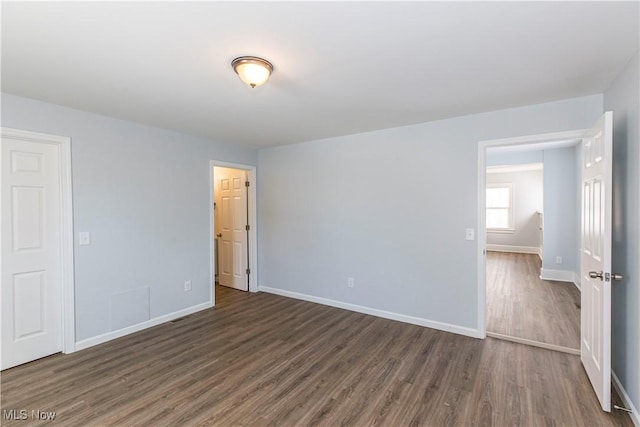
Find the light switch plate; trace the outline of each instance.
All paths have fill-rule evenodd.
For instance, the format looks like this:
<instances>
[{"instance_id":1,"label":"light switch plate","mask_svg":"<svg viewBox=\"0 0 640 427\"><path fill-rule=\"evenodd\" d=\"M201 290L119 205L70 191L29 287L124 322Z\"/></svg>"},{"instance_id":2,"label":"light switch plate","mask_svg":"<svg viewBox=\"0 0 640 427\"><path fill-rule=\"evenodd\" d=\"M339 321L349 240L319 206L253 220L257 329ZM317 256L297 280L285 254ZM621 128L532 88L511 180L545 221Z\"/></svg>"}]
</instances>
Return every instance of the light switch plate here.
<instances>
[{"instance_id":1,"label":"light switch plate","mask_svg":"<svg viewBox=\"0 0 640 427\"><path fill-rule=\"evenodd\" d=\"M465 236L466 240L472 241L475 240L475 230L472 228L468 228L467 227Z\"/></svg>"},{"instance_id":2,"label":"light switch plate","mask_svg":"<svg viewBox=\"0 0 640 427\"><path fill-rule=\"evenodd\" d=\"M91 241L90 232L79 232L79 245L90 245L91 243Z\"/></svg>"}]
</instances>

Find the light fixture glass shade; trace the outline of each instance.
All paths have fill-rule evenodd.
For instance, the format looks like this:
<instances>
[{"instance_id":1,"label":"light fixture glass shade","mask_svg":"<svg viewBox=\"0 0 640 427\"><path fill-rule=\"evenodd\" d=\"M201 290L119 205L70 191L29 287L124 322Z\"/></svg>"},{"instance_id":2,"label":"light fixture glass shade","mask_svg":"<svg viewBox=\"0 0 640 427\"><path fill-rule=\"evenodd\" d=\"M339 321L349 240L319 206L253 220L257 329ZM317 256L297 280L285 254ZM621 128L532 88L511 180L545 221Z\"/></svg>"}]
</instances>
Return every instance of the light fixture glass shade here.
<instances>
[{"instance_id":1,"label":"light fixture glass shade","mask_svg":"<svg viewBox=\"0 0 640 427\"><path fill-rule=\"evenodd\" d=\"M237 73L241 80L251 87L254 88L263 84L268 80L273 70L273 67L271 63L261 58L248 56L240 57L233 60L231 64L235 72Z\"/></svg>"}]
</instances>

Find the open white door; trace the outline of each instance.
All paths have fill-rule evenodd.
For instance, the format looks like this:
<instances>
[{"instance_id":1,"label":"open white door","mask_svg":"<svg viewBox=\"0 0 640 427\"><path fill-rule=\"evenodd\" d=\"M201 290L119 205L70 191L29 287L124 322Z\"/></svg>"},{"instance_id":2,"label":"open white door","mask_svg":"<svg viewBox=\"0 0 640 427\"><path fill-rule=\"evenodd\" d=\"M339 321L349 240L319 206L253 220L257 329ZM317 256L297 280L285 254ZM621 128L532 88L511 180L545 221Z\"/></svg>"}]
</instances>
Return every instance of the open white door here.
<instances>
[{"instance_id":1,"label":"open white door","mask_svg":"<svg viewBox=\"0 0 640 427\"><path fill-rule=\"evenodd\" d=\"M612 112L606 112L583 139L582 180L581 286L581 360L604 411L610 412L611 366L611 249L612 234L611 229L612 161Z\"/></svg>"},{"instance_id":2,"label":"open white door","mask_svg":"<svg viewBox=\"0 0 640 427\"><path fill-rule=\"evenodd\" d=\"M215 167L214 171L216 208L216 236L218 240L218 281L222 285L242 290L248 290L248 232L247 228L248 223L247 204L246 171L238 169Z\"/></svg>"}]
</instances>

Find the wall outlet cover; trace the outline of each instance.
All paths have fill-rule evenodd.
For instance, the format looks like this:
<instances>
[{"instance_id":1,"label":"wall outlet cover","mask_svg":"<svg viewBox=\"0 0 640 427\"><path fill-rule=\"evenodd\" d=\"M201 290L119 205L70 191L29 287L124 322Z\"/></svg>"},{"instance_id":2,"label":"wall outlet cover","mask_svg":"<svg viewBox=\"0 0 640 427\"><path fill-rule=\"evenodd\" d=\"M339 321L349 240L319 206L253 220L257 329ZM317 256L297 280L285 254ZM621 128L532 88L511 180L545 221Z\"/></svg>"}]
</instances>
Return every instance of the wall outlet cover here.
<instances>
[{"instance_id":1,"label":"wall outlet cover","mask_svg":"<svg viewBox=\"0 0 640 427\"><path fill-rule=\"evenodd\" d=\"M91 243L91 239L90 232L79 232L79 245L90 245Z\"/></svg>"}]
</instances>

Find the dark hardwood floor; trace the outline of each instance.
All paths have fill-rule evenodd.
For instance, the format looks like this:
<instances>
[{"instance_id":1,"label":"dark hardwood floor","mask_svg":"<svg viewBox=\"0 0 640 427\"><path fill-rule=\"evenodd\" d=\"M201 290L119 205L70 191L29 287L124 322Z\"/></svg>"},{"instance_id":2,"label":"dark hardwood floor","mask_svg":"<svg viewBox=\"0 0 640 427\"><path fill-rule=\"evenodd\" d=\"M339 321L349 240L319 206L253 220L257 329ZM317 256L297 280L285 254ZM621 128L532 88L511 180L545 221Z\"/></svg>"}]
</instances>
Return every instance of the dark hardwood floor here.
<instances>
[{"instance_id":1,"label":"dark hardwood floor","mask_svg":"<svg viewBox=\"0 0 640 427\"><path fill-rule=\"evenodd\" d=\"M633 426L627 414L602 412L577 356L492 339L480 340L264 293L253 294L217 287L217 307L69 355L56 355L1 372L2 409L56 411L55 421L4 421L2 425L127 426L179 426L184 425L223 426L423 426L466 425L493 426L530 425Z\"/></svg>"},{"instance_id":2,"label":"dark hardwood floor","mask_svg":"<svg viewBox=\"0 0 640 427\"><path fill-rule=\"evenodd\" d=\"M540 275L541 262L538 255L494 252L487 252L486 263L487 279L486 283L487 317L487 331L501 334L580 350L580 293L573 283L541 280Z\"/></svg>"}]
</instances>

